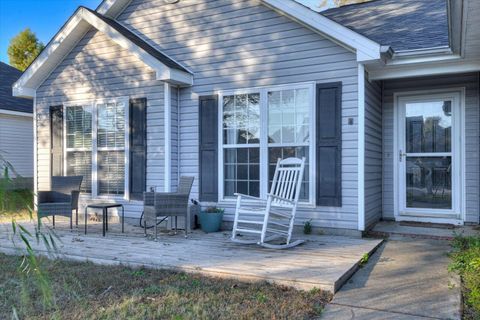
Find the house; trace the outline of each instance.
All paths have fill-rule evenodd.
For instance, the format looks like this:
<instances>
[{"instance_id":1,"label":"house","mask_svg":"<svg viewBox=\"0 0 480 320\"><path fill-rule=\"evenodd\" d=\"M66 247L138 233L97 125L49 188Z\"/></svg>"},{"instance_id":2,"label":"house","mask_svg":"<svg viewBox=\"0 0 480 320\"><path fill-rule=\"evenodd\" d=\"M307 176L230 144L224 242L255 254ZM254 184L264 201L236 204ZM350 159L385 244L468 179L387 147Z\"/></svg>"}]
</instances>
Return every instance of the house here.
<instances>
[{"instance_id":1,"label":"house","mask_svg":"<svg viewBox=\"0 0 480 320\"><path fill-rule=\"evenodd\" d=\"M33 153L33 102L29 99L14 97L12 94L12 84L19 79L23 72L0 61L0 155L5 159L12 164L15 169L16 173L9 172L11 177L15 179L15 187L20 188L33 188L33 174L34 170ZM0 164L1 173L0 178L3 178L3 168ZM17 179L17 173L22 179Z\"/></svg>"},{"instance_id":2,"label":"house","mask_svg":"<svg viewBox=\"0 0 480 320\"><path fill-rule=\"evenodd\" d=\"M105 0L95 10L79 7L13 87L14 96L35 98L35 189L48 189L51 175L84 175L82 202L110 200L124 203L127 217L138 218L142 211L142 191L154 188L160 191L175 190L179 175L196 176L192 197L207 205L214 204L226 208L225 221L233 221L235 191L265 198L276 159L290 156L307 157L307 163L297 224L311 219L313 226L337 233L358 234L382 219L457 224L478 224L480 208L480 106L479 102L480 40L480 2L473 0L380 0L333 9L319 13L293 0Z\"/></svg>"}]
</instances>

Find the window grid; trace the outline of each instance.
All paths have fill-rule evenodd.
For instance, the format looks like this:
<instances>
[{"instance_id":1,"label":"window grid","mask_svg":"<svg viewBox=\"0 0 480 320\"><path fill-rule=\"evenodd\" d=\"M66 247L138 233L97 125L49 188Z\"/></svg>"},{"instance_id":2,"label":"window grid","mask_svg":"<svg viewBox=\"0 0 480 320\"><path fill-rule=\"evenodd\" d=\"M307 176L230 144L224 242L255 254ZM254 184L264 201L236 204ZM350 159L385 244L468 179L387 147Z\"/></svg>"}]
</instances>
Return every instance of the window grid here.
<instances>
[{"instance_id":1,"label":"window grid","mask_svg":"<svg viewBox=\"0 0 480 320\"><path fill-rule=\"evenodd\" d=\"M65 149L64 166L66 175L80 175L84 177L82 184L81 191L94 197L99 196L105 197L118 196L128 197L128 153L128 111L128 97L103 101L97 101L93 103L73 104L64 106L64 129L65 133L64 138Z\"/></svg>"},{"instance_id":2,"label":"window grid","mask_svg":"<svg viewBox=\"0 0 480 320\"><path fill-rule=\"evenodd\" d=\"M313 133L315 114L315 92L313 83L253 89L239 90L220 94L219 107L223 116L219 120L220 124L219 141L222 162L219 165L219 198L227 200L231 198L234 181L238 181L238 169L233 169L236 163L229 162L225 155L233 150L237 151L241 148L259 149L259 191L260 197L265 197L269 191L273 174L270 173L273 167L274 172L278 156L282 158L293 156L306 158L305 174L302 182L301 201L314 206L315 184L310 182L315 181L315 174L314 169L310 163L314 163L315 159L314 149L315 137ZM226 139L226 128L237 127L233 120L225 126L225 111L230 113L235 104L225 106L225 98L231 101L235 95L259 95L259 143L246 144L242 141ZM269 99L271 95L276 95L280 101L285 100L284 106L287 110L276 119L282 120L270 126L269 119L272 115L269 109ZM281 129L285 124L290 126L290 139L283 139L282 130L280 130L280 139L272 139L270 134L277 124ZM252 190L242 185L248 192L240 192L237 187L236 192L257 196L257 194L251 194ZM254 167L257 163L249 163Z\"/></svg>"}]
</instances>

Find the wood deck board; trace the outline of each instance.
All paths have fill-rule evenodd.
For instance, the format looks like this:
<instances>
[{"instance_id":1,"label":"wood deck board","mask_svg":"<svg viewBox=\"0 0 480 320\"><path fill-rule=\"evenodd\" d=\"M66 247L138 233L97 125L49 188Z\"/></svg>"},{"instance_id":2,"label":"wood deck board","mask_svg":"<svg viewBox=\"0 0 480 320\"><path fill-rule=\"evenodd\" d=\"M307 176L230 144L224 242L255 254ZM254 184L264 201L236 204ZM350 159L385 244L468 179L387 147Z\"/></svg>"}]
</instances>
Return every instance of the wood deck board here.
<instances>
[{"instance_id":1,"label":"wood deck board","mask_svg":"<svg viewBox=\"0 0 480 320\"><path fill-rule=\"evenodd\" d=\"M158 242L143 238L143 229L128 226L126 234L119 233L118 225L114 224L112 230L104 239L101 235L101 224L89 224L89 233L84 236L82 227L70 233L64 224L57 225L56 233L62 241L58 243L59 251L56 255L60 258L94 262L104 264L120 264L182 270L188 272L198 272L209 275L247 280L264 280L307 290L316 287L336 292L356 269L359 262L365 253L370 253L380 244L380 240L357 239L337 236L305 236L307 242L300 246L286 250L272 250L253 245L243 245L231 243L228 232L209 234L193 231L186 240L181 232L175 236L160 234ZM11 239L11 226L3 223L0 227L0 252L9 254L18 253ZM47 255L47 251L43 244L33 244L39 254Z\"/></svg>"}]
</instances>

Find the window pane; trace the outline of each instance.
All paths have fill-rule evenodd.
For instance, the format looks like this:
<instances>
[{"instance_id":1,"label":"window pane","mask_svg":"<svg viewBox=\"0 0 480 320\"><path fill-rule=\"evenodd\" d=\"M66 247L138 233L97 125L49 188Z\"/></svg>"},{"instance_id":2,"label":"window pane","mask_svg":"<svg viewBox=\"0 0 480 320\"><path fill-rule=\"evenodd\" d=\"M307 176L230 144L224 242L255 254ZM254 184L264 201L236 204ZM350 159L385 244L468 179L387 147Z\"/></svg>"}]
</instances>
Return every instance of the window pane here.
<instances>
[{"instance_id":1,"label":"window pane","mask_svg":"<svg viewBox=\"0 0 480 320\"><path fill-rule=\"evenodd\" d=\"M91 193L92 177L92 155L91 151L68 151L67 154L67 176L83 176L81 187L81 192L87 193Z\"/></svg>"},{"instance_id":2,"label":"window pane","mask_svg":"<svg viewBox=\"0 0 480 320\"><path fill-rule=\"evenodd\" d=\"M277 162L279 158L284 159L291 157L295 157L300 158L305 157L306 159L301 191L300 192L300 200L308 201L309 197L309 147L270 147L268 151L269 157L269 192L271 187L276 167Z\"/></svg>"},{"instance_id":3,"label":"window pane","mask_svg":"<svg viewBox=\"0 0 480 320\"><path fill-rule=\"evenodd\" d=\"M272 91L268 93L268 143L309 143L309 128L311 104L309 90L307 89Z\"/></svg>"},{"instance_id":4,"label":"window pane","mask_svg":"<svg viewBox=\"0 0 480 320\"><path fill-rule=\"evenodd\" d=\"M259 178L260 174L259 155L259 148L236 148L232 149L224 149L224 191L225 197L230 197L234 196L234 193L240 193L258 197L260 193L260 183Z\"/></svg>"},{"instance_id":5,"label":"window pane","mask_svg":"<svg viewBox=\"0 0 480 320\"><path fill-rule=\"evenodd\" d=\"M124 195L125 171L125 161L124 157L125 155L124 151L98 151L98 193L101 195L107 194L114 195Z\"/></svg>"},{"instance_id":6,"label":"window pane","mask_svg":"<svg viewBox=\"0 0 480 320\"><path fill-rule=\"evenodd\" d=\"M410 208L427 208L448 209L452 209L452 186L451 167L452 161L451 157L406 157L406 161L407 207Z\"/></svg>"},{"instance_id":7,"label":"window pane","mask_svg":"<svg viewBox=\"0 0 480 320\"><path fill-rule=\"evenodd\" d=\"M431 101L433 102L409 103L406 106L406 133L407 153L434 152L451 152L451 134L452 122L451 101Z\"/></svg>"},{"instance_id":8,"label":"window pane","mask_svg":"<svg viewBox=\"0 0 480 320\"><path fill-rule=\"evenodd\" d=\"M224 144L254 144L259 143L260 135L260 93L255 93L253 94L246 94L226 96L223 97L223 140Z\"/></svg>"},{"instance_id":9,"label":"window pane","mask_svg":"<svg viewBox=\"0 0 480 320\"><path fill-rule=\"evenodd\" d=\"M66 120L66 132L67 148L85 148L90 149L92 144L92 116L91 111L86 108L82 106L70 106L66 107L66 111L67 115Z\"/></svg>"},{"instance_id":10,"label":"window pane","mask_svg":"<svg viewBox=\"0 0 480 320\"><path fill-rule=\"evenodd\" d=\"M123 103L110 103L106 104L101 104L97 105L98 121L97 144L99 148L123 148L125 145L125 107Z\"/></svg>"}]
</instances>

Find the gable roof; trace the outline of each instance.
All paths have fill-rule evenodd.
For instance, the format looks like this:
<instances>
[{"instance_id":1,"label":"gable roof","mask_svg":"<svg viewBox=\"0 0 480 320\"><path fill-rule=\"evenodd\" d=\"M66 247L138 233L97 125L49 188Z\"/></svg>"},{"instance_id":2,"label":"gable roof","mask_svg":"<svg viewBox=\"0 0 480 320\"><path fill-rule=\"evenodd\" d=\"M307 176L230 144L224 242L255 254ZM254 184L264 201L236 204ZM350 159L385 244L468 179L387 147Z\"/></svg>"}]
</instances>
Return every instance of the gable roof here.
<instances>
[{"instance_id":1,"label":"gable roof","mask_svg":"<svg viewBox=\"0 0 480 320\"><path fill-rule=\"evenodd\" d=\"M449 33L448 0L374 0L369 2L349 5L320 12L320 14L341 24L385 46L390 46L395 52L449 47Z\"/></svg>"},{"instance_id":2,"label":"gable roof","mask_svg":"<svg viewBox=\"0 0 480 320\"><path fill-rule=\"evenodd\" d=\"M102 15L97 12L85 7L81 7L90 12L109 25L116 30L126 38L162 63L171 68L188 73L189 71L178 63L160 51L156 49L124 26L114 20L109 18Z\"/></svg>"},{"instance_id":3,"label":"gable roof","mask_svg":"<svg viewBox=\"0 0 480 320\"><path fill-rule=\"evenodd\" d=\"M99 13L84 7L79 7L60 30L52 39L45 48L27 69L13 87L13 92L14 96L31 97L35 96L35 91L47 77L86 33L92 27L103 33L120 46L126 49L132 54L156 71L156 79L182 85L191 85L193 82L193 74L163 53L149 44L131 31L119 23Z\"/></svg>"},{"instance_id":4,"label":"gable roof","mask_svg":"<svg viewBox=\"0 0 480 320\"><path fill-rule=\"evenodd\" d=\"M2 62L0 62L0 114L2 109L3 110L26 113L33 113L33 101L29 99L14 97L12 94L12 86L14 82L18 80L22 74L21 71Z\"/></svg>"}]
</instances>

